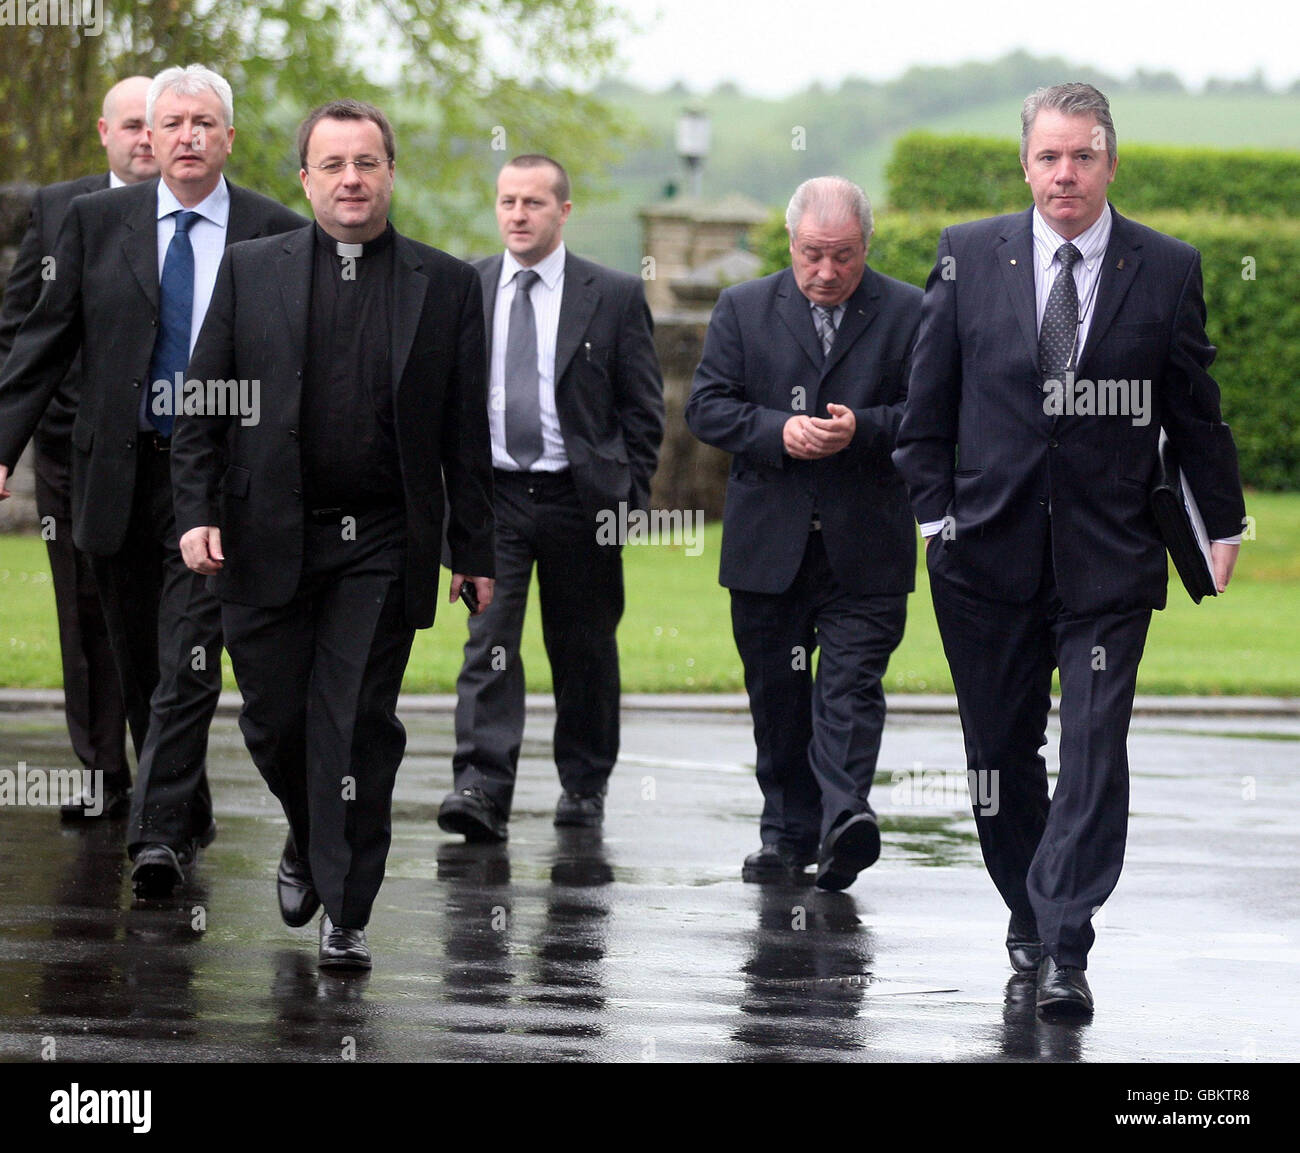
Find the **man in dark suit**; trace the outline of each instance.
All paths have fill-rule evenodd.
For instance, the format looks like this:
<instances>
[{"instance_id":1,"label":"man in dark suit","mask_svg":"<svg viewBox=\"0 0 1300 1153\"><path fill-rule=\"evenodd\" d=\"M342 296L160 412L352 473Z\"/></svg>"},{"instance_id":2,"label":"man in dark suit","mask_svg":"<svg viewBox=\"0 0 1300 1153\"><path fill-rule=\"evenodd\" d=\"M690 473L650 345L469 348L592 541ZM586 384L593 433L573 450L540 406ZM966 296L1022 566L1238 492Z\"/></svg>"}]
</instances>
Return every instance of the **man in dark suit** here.
<instances>
[{"instance_id":1,"label":"man in dark suit","mask_svg":"<svg viewBox=\"0 0 1300 1153\"><path fill-rule=\"evenodd\" d=\"M1176 448L1210 533L1216 585L1225 589L1235 562L1244 510L1233 437L1221 418L1218 387L1207 371L1216 352L1206 337L1199 254L1192 247L1121 217L1106 201L1118 158L1107 98L1087 84L1065 84L1032 93L1022 111L1021 161L1035 206L1024 212L945 229L925 294L922 323L895 460L907 481L926 544L934 605L960 708L973 796L998 796L998 806L974 805L985 862L1011 914L1007 945L1014 970L1037 975L1037 1003L1043 1010L1091 1014L1092 998L1084 972L1094 935L1090 919L1114 888L1122 865L1128 806L1127 734L1138 669L1152 610L1165 606L1168 561L1148 505L1162 424ZM1061 681L1059 775L1050 805L1043 757L1053 667Z\"/></svg>"},{"instance_id":2,"label":"man in dark suit","mask_svg":"<svg viewBox=\"0 0 1300 1153\"><path fill-rule=\"evenodd\" d=\"M0 489L80 349L83 389L72 433L73 533L77 546L92 555L139 765L127 835L135 893L141 897L167 896L184 877L184 868L216 833L206 775L207 730L220 691L220 622L217 601L180 558L172 507L169 456L176 377L182 378L225 244L301 226L303 218L267 198L231 185L221 175L234 136L232 99L227 81L199 64L162 71L150 84L146 113L161 179L81 196L71 202L56 246L52 275L19 332L0 378Z\"/></svg>"},{"instance_id":3,"label":"man in dark suit","mask_svg":"<svg viewBox=\"0 0 1300 1153\"><path fill-rule=\"evenodd\" d=\"M71 433L80 394L80 364L74 361L32 436L37 508L47 546L54 591L62 661L65 715L73 751L97 783L61 808L64 820L125 816L130 804L130 773L125 750L125 706L90 559L73 541L71 503ZM130 77L115 84L105 96L98 128L110 171L44 187L35 194L28 228L7 281L0 319L0 366L11 351L19 327L35 305L49 273L57 236L70 203L78 195L156 178L159 169L149 141L146 115L147 77Z\"/></svg>"},{"instance_id":4,"label":"man in dark suit","mask_svg":"<svg viewBox=\"0 0 1300 1153\"><path fill-rule=\"evenodd\" d=\"M806 865L818 862L817 886L841 891L879 857L879 831L869 800L886 709L881 679L903 633L907 595L914 585L915 541L902 482L890 461L906 388L920 304L920 290L874 272L865 263L874 223L862 189L842 178L824 176L798 187L785 214L793 268L724 290L713 312L685 416L696 437L733 454L725 504L720 583L731 590L733 631L745 670L757 749L757 774L764 801L760 830L762 848L744 861L745 881L802 882ZM821 648L816 680L811 673L813 649Z\"/></svg>"},{"instance_id":5,"label":"man in dark suit","mask_svg":"<svg viewBox=\"0 0 1300 1153\"><path fill-rule=\"evenodd\" d=\"M445 491L453 568L450 601L471 581L482 612L492 603L493 525L479 278L467 264L396 233L387 218L395 174L393 130L380 110L357 101L341 99L314 110L299 129L301 178L317 222L293 233L234 246L226 254L188 376L194 381L259 380L261 416L253 422L202 404L179 420L172 459L178 531L186 561L196 573L214 574L226 640L244 701L240 724L252 756L291 823L278 874L279 909L288 925L304 925L323 902L319 959L322 968L370 968L371 958L364 931L383 877L390 840L391 794L406 738L394 711L415 631L434 622Z\"/></svg>"},{"instance_id":6,"label":"man in dark suit","mask_svg":"<svg viewBox=\"0 0 1300 1153\"><path fill-rule=\"evenodd\" d=\"M652 324L640 280L568 254L561 234L571 208L568 177L556 160L531 153L511 160L498 176L496 214L506 253L479 262L489 346L489 401L496 512L496 599L490 612L471 619L458 691L454 788L440 807L439 826L473 841L505 840L524 725L525 677L519 649L532 568L537 567L544 639L552 672L557 711L553 752L562 787L554 822L561 826L599 827L603 820L604 794L619 747L620 678L615 634L624 606L621 548L598 542L599 521L625 509L646 509L663 430L662 381L652 340Z\"/></svg>"}]
</instances>

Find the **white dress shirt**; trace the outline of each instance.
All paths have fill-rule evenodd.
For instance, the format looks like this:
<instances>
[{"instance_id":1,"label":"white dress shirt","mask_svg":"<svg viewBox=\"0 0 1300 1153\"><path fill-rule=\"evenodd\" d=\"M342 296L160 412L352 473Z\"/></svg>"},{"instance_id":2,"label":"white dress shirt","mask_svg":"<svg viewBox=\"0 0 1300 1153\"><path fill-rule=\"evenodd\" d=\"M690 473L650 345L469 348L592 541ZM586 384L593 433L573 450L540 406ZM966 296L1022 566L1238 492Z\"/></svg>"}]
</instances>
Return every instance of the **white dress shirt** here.
<instances>
[{"instance_id":1,"label":"white dress shirt","mask_svg":"<svg viewBox=\"0 0 1300 1153\"><path fill-rule=\"evenodd\" d=\"M538 374L539 404L543 449L541 457L531 465L529 471L558 472L568 467L555 401L555 365L558 328L563 290L566 249L563 243L531 268L541 277L532 287L530 297L533 306L538 347ZM505 419L505 363L510 311L515 295L514 275L525 267L507 250L503 258L493 317L492 342L489 383L489 418L492 447L493 467L507 471L520 471L519 466L506 450Z\"/></svg>"},{"instance_id":2,"label":"white dress shirt","mask_svg":"<svg viewBox=\"0 0 1300 1153\"><path fill-rule=\"evenodd\" d=\"M230 198L229 191L223 175L210 195L192 209L200 216L192 222L189 232L195 265L195 275L190 340L190 349L192 353L208 308L226 243ZM158 183L157 212L158 275L160 284L167 250L175 231L175 213L186 210L161 178Z\"/></svg>"}]
</instances>

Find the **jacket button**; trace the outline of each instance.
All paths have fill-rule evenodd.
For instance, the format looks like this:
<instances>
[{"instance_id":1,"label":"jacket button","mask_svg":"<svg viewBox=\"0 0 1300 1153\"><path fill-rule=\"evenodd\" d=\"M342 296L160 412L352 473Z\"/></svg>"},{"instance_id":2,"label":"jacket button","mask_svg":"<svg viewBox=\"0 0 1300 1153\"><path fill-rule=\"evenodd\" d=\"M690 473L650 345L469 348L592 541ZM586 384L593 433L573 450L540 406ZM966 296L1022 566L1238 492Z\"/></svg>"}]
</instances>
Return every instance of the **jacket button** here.
<instances>
[{"instance_id":1,"label":"jacket button","mask_svg":"<svg viewBox=\"0 0 1300 1153\"><path fill-rule=\"evenodd\" d=\"M132 450L135 446L135 441L131 438L127 438L125 442L125 447Z\"/></svg>"},{"instance_id":2,"label":"jacket button","mask_svg":"<svg viewBox=\"0 0 1300 1153\"><path fill-rule=\"evenodd\" d=\"M291 428L288 430L290 438L297 439L298 435L298 430L295 428Z\"/></svg>"},{"instance_id":3,"label":"jacket button","mask_svg":"<svg viewBox=\"0 0 1300 1153\"><path fill-rule=\"evenodd\" d=\"M1054 449L1058 447L1058 443L1054 438L1049 441L1049 447Z\"/></svg>"}]
</instances>

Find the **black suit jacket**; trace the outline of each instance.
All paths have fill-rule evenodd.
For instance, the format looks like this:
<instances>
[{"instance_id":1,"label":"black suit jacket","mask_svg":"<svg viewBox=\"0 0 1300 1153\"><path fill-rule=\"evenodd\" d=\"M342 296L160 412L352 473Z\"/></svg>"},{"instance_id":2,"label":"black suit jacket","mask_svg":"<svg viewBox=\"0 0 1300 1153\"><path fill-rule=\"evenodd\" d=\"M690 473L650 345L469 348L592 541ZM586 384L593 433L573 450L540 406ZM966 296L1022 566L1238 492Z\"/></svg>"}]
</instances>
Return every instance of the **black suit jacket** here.
<instances>
[{"instance_id":1,"label":"black suit jacket","mask_svg":"<svg viewBox=\"0 0 1300 1153\"><path fill-rule=\"evenodd\" d=\"M1049 415L1038 360L1031 211L949 227L941 236L936 266L927 284L908 400L895 458L909 486L918 521L954 517L952 538L931 543L933 567L995 600L1025 603L1040 587L1050 517L1053 571L1063 606L1080 614L1164 607L1168 562L1148 504L1162 423L1176 447L1212 539L1241 533L1244 508L1233 437L1221 417L1218 388L1208 371L1216 351L1206 337L1199 254L1193 247L1114 214L1087 340L1079 355L1076 380L1150 382L1147 423L1137 423L1130 401L1129 415Z\"/></svg>"},{"instance_id":2,"label":"black suit jacket","mask_svg":"<svg viewBox=\"0 0 1300 1153\"><path fill-rule=\"evenodd\" d=\"M814 511L819 515L827 556L839 585L855 594L904 594L915 586L915 534L904 486L890 459L907 389L910 361L920 313L921 290L867 269L848 301L828 357L823 358L808 299L800 292L791 269L723 290L713 311L685 415L696 437L733 454L726 495L720 581L725 587L759 593L781 593L791 586L802 561ZM818 461L799 461L784 453L783 428L793 415L828 416L828 402L854 409L857 432L846 449Z\"/></svg>"},{"instance_id":3,"label":"black suit jacket","mask_svg":"<svg viewBox=\"0 0 1300 1153\"><path fill-rule=\"evenodd\" d=\"M594 518L603 508L617 511L619 502L627 502L629 509L648 509L651 480L657 466L664 425L663 382L653 343L653 323L640 279L575 256L567 250L555 356L555 402L565 449L584 510ZM503 255L499 254L474 263L480 274L490 364L493 317Z\"/></svg>"},{"instance_id":4,"label":"black suit jacket","mask_svg":"<svg viewBox=\"0 0 1300 1153\"><path fill-rule=\"evenodd\" d=\"M46 257L53 255L58 234L69 205L74 197L109 188L108 172L46 186L35 193L27 229L6 283L3 305L0 309L0 367L5 363L21 324L36 304L46 279ZM52 452L66 460L70 452L70 436L80 392L80 355L73 362L35 431L35 438L45 451Z\"/></svg>"},{"instance_id":5,"label":"black suit jacket","mask_svg":"<svg viewBox=\"0 0 1300 1153\"><path fill-rule=\"evenodd\" d=\"M21 328L0 378L0 462L12 467L58 389L79 350L82 357L82 393L72 433L74 541L80 549L96 555L113 555L122 547L130 517L135 486L140 389L148 387L149 367L158 331L159 275L157 235L157 180L83 195L71 201L55 247L55 273ZM302 226L304 218L270 199L228 182L230 197L226 244Z\"/></svg>"},{"instance_id":6,"label":"black suit jacket","mask_svg":"<svg viewBox=\"0 0 1300 1153\"><path fill-rule=\"evenodd\" d=\"M315 228L310 226L289 234L231 246L223 260L210 307L188 368L188 380L260 380L260 420L246 426L237 416L179 416L172 438L172 468L178 534L206 524L221 527L225 565L214 581L220 598L247 605L275 606L287 603L298 589L303 549L304 515L299 423L302 381L306 363ZM487 420L483 326L479 285L473 268L445 253L399 235L394 236L393 332L375 334L375 340L390 340L395 424L406 510L405 611L408 623L418 629L432 624L436 608L445 489L451 511L447 534L454 571L483 577L495 574L490 443Z\"/></svg>"}]
</instances>

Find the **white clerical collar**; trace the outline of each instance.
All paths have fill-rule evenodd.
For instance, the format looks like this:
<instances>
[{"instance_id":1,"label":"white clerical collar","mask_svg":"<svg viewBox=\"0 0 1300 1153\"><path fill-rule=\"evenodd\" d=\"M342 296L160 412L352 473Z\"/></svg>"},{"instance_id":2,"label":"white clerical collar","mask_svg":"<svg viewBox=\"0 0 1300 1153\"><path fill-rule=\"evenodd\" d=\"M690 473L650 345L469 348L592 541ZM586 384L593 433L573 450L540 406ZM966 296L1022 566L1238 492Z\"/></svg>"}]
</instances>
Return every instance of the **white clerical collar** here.
<instances>
[{"instance_id":1,"label":"white clerical collar","mask_svg":"<svg viewBox=\"0 0 1300 1153\"><path fill-rule=\"evenodd\" d=\"M157 215L159 219L183 211L194 211L206 220L223 228L227 225L229 213L230 195L224 176L221 176L213 191L192 209L185 209L163 179L159 179L157 196L158 204Z\"/></svg>"},{"instance_id":2,"label":"white clerical collar","mask_svg":"<svg viewBox=\"0 0 1300 1153\"><path fill-rule=\"evenodd\" d=\"M342 258L358 258L364 255L365 247L363 243L349 243L335 240L336 254Z\"/></svg>"},{"instance_id":3,"label":"white clerical collar","mask_svg":"<svg viewBox=\"0 0 1300 1153\"><path fill-rule=\"evenodd\" d=\"M531 266L531 270L537 273L547 289L553 289L564 269L566 253L565 244L561 241L557 248L536 264ZM504 254L500 278L498 287L502 287L514 279L515 275L526 267L519 262L512 253L507 250Z\"/></svg>"}]
</instances>

